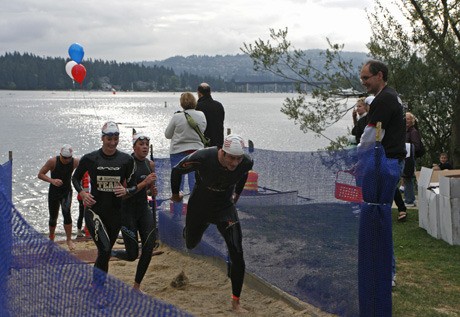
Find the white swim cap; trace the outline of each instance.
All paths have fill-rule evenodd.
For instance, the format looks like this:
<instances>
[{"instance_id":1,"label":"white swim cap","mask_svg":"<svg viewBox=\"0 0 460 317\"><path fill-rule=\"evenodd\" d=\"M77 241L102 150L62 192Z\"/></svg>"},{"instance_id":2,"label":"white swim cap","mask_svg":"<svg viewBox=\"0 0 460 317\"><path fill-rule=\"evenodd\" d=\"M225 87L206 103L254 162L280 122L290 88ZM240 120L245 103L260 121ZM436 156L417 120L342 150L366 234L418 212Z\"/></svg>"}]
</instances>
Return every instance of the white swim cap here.
<instances>
[{"instance_id":1,"label":"white swim cap","mask_svg":"<svg viewBox=\"0 0 460 317\"><path fill-rule=\"evenodd\" d=\"M141 132L137 132L133 134L132 139L133 145L135 144L137 140L145 140L150 141L150 137L147 136Z\"/></svg>"},{"instance_id":2,"label":"white swim cap","mask_svg":"<svg viewBox=\"0 0 460 317\"><path fill-rule=\"evenodd\" d=\"M73 153L73 149L72 149L71 145L67 144L64 144L61 149L60 151L60 155L63 157L68 158L72 157Z\"/></svg>"},{"instance_id":3,"label":"white swim cap","mask_svg":"<svg viewBox=\"0 0 460 317\"><path fill-rule=\"evenodd\" d=\"M243 155L244 153L244 149L245 145L244 144L244 140L239 136L235 134L230 134L225 137L222 149L225 152L232 155L239 156Z\"/></svg>"},{"instance_id":4,"label":"white swim cap","mask_svg":"<svg viewBox=\"0 0 460 317\"><path fill-rule=\"evenodd\" d=\"M104 124L102 128L102 133L103 137L105 135L114 136L112 135L118 136L119 134L119 130L118 126L115 122L109 121Z\"/></svg>"}]
</instances>

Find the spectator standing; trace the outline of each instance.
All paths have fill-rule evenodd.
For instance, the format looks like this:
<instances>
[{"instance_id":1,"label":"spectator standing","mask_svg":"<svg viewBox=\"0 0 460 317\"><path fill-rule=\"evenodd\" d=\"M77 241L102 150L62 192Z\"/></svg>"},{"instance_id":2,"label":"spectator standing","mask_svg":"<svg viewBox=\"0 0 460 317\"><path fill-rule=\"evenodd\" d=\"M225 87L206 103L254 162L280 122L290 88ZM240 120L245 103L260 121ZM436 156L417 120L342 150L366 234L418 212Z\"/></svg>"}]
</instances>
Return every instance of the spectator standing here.
<instances>
[{"instance_id":1,"label":"spectator standing","mask_svg":"<svg viewBox=\"0 0 460 317\"><path fill-rule=\"evenodd\" d=\"M376 138L376 126L377 122L382 122L382 138L381 143L384 149L387 160L397 160L399 167L399 171L394 171L394 174L401 173L404 165L404 159L406 155L405 144L405 128L402 102L397 92L387 85L388 75L388 68L384 63L374 60L370 60L363 65L360 74L360 78L363 85L367 90L367 92L374 95L375 97L370 106L368 123L362 136L361 141L358 147L369 147L374 146ZM391 277L392 279L392 286L395 286L396 267L396 263L393 250ZM394 190L397 191L397 183L394 183Z\"/></svg>"},{"instance_id":2,"label":"spectator standing","mask_svg":"<svg viewBox=\"0 0 460 317\"><path fill-rule=\"evenodd\" d=\"M415 179L415 165L416 153L418 153L422 147L422 143L420 134L416 127L417 127L417 123L416 118L412 113L408 112L406 114L406 136L405 140L409 145L410 151L409 156L405 158L404 170L403 174L404 184L404 200L406 207L415 207L416 204L415 199L414 185Z\"/></svg>"},{"instance_id":3,"label":"spectator standing","mask_svg":"<svg viewBox=\"0 0 460 317\"><path fill-rule=\"evenodd\" d=\"M78 159L73 157L73 148L68 144L64 144L60 151L60 155L50 158L39 171L38 178L46 182L50 183L48 195L49 219L49 239L54 241L58 215L60 207L63 215L64 228L66 236L66 240L69 250L73 251L75 247L72 241L72 221L71 212L72 192L71 179L72 173L79 163ZM48 172L50 172L50 176L46 176Z\"/></svg>"},{"instance_id":4,"label":"spectator standing","mask_svg":"<svg viewBox=\"0 0 460 317\"><path fill-rule=\"evenodd\" d=\"M211 95L211 87L206 83L201 83L198 87L197 91L198 97L198 101L197 105L196 110L202 111L205 115L207 124L206 130L204 132L205 136L210 139L210 146L217 146L222 147L223 143L224 135L224 125L225 113L223 105L219 102L213 99Z\"/></svg>"},{"instance_id":5,"label":"spectator standing","mask_svg":"<svg viewBox=\"0 0 460 317\"><path fill-rule=\"evenodd\" d=\"M193 94L189 92L184 92L180 98L180 104L183 109L183 111L176 112L171 119L165 131L165 137L171 140L170 147L170 159L171 169L175 166L185 157L198 149L204 148L204 145L199 135L190 125L187 119L186 114L190 115L197 124L201 131L205 131L207 127L207 123L205 115L203 112L195 110L197 103ZM183 202L173 202L173 219L180 219L182 214ZM187 175L188 179L189 191L193 190L195 183L195 175L192 173ZM184 182L185 174L182 178L180 191L184 191Z\"/></svg>"},{"instance_id":6,"label":"spectator standing","mask_svg":"<svg viewBox=\"0 0 460 317\"><path fill-rule=\"evenodd\" d=\"M354 126L351 132L356 138L356 144L360 144L361 135L362 135L367 124L367 116L369 109L371 103L374 98L373 96L370 96L366 98L363 97L358 99L356 106L352 114Z\"/></svg>"}]
</instances>

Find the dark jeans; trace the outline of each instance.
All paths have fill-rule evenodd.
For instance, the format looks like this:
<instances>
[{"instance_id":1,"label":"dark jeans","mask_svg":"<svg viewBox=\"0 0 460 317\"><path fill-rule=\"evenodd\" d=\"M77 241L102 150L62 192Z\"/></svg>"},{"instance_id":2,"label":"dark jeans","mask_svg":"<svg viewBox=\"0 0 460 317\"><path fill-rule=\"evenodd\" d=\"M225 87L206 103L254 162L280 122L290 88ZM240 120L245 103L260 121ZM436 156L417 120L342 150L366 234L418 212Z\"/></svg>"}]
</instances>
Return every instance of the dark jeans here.
<instances>
[{"instance_id":1,"label":"dark jeans","mask_svg":"<svg viewBox=\"0 0 460 317\"><path fill-rule=\"evenodd\" d=\"M398 209L398 211L406 211L407 209L404 202L402 198L401 192L399 190L398 186L396 186L395 191L394 197L394 201ZM401 169L401 174L403 177L404 172L405 162L403 159L399 164Z\"/></svg>"}]
</instances>

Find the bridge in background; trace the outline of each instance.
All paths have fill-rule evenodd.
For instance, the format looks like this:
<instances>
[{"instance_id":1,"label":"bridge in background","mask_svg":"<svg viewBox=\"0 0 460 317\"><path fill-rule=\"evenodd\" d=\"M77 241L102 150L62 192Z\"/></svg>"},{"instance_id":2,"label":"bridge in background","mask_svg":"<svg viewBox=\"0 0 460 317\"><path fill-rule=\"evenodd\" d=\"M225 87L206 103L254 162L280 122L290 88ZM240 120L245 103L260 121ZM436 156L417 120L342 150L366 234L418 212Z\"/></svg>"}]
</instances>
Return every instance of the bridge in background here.
<instances>
[{"instance_id":1,"label":"bridge in background","mask_svg":"<svg viewBox=\"0 0 460 317\"><path fill-rule=\"evenodd\" d=\"M296 82L276 81L247 81L243 82L235 82L238 92L296 92ZM307 84L301 84L303 90L307 88Z\"/></svg>"}]
</instances>

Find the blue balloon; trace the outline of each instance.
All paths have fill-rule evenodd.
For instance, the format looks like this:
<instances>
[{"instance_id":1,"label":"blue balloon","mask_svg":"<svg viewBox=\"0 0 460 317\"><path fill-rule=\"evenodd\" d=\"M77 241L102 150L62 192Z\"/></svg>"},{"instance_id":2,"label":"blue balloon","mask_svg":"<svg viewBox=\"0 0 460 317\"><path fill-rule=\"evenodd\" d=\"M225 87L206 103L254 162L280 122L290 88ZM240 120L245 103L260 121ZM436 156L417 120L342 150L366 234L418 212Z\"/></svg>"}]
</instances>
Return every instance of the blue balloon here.
<instances>
[{"instance_id":1,"label":"blue balloon","mask_svg":"<svg viewBox=\"0 0 460 317\"><path fill-rule=\"evenodd\" d=\"M69 47L68 51L70 58L78 64L82 61L84 55L84 51L82 46L76 42Z\"/></svg>"}]
</instances>

